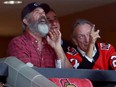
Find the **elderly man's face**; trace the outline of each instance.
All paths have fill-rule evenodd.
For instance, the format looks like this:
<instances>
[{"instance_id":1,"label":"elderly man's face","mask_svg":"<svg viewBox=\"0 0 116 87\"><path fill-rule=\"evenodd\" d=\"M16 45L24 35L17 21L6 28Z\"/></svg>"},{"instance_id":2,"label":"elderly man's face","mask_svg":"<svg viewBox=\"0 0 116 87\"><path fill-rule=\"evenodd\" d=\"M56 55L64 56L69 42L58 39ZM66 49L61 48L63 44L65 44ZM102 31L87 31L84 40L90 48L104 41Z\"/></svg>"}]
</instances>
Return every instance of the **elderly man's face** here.
<instances>
[{"instance_id":1,"label":"elderly man's face","mask_svg":"<svg viewBox=\"0 0 116 87\"><path fill-rule=\"evenodd\" d=\"M55 13L56 12L51 11L46 14L46 15L50 25L50 29L52 30L53 29L60 29L60 25L58 19L58 18Z\"/></svg>"},{"instance_id":2,"label":"elderly man's face","mask_svg":"<svg viewBox=\"0 0 116 87\"><path fill-rule=\"evenodd\" d=\"M40 20L38 19L42 16L46 17L45 14L44 10L41 8L39 7L37 8L30 13L30 18L35 21Z\"/></svg>"},{"instance_id":3,"label":"elderly man's face","mask_svg":"<svg viewBox=\"0 0 116 87\"><path fill-rule=\"evenodd\" d=\"M86 52L89 45L90 34L91 30L92 27L88 24L84 24L80 25L76 27L74 32L75 36L74 40L76 41L74 41L77 46L82 50Z\"/></svg>"},{"instance_id":4,"label":"elderly man's face","mask_svg":"<svg viewBox=\"0 0 116 87\"><path fill-rule=\"evenodd\" d=\"M49 29L48 22L46 18L45 13L43 10L44 9L38 8L37 7L34 11L29 14L28 22L28 26L31 31L35 34L38 34L42 36L42 37L46 36L47 32L48 34Z\"/></svg>"}]
</instances>

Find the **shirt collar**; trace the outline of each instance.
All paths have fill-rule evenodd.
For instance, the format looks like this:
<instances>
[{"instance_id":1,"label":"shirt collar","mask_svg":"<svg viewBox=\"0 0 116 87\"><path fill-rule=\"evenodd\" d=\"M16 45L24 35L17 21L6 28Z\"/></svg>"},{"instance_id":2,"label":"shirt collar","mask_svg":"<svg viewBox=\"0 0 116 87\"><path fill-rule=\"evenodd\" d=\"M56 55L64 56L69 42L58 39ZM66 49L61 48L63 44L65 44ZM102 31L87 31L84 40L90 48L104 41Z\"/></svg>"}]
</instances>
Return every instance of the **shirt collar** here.
<instances>
[{"instance_id":1,"label":"shirt collar","mask_svg":"<svg viewBox=\"0 0 116 87\"><path fill-rule=\"evenodd\" d=\"M32 43L38 43L38 41L31 35L27 32L24 32L24 36L30 40L31 40ZM42 38L43 45L44 44L48 43L47 42L45 38Z\"/></svg>"},{"instance_id":2,"label":"shirt collar","mask_svg":"<svg viewBox=\"0 0 116 87\"><path fill-rule=\"evenodd\" d=\"M85 52L78 47L77 46L78 51L83 55L81 56L85 56L86 54L86 52ZM94 56L95 55L97 51L96 47L95 46L93 52L92 56Z\"/></svg>"}]
</instances>

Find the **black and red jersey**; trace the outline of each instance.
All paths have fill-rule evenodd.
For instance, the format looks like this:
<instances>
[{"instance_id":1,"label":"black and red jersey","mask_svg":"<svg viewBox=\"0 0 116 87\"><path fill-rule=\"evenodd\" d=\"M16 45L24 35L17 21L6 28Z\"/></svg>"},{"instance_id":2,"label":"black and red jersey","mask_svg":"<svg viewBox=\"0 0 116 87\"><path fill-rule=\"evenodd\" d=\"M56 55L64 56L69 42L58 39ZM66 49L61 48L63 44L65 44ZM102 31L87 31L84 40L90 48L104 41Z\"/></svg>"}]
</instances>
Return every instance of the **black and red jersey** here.
<instances>
[{"instance_id":1,"label":"black and red jersey","mask_svg":"<svg viewBox=\"0 0 116 87\"><path fill-rule=\"evenodd\" d=\"M114 48L111 44L99 43L98 43L94 46L96 46L97 51L93 58L94 61L92 62L88 61L87 58L86 58L83 56L81 54L78 50L72 47L69 47L67 53L66 51L66 55L69 60L75 69L76 68L89 69L93 69L108 70L116 70L116 52Z\"/></svg>"}]
</instances>

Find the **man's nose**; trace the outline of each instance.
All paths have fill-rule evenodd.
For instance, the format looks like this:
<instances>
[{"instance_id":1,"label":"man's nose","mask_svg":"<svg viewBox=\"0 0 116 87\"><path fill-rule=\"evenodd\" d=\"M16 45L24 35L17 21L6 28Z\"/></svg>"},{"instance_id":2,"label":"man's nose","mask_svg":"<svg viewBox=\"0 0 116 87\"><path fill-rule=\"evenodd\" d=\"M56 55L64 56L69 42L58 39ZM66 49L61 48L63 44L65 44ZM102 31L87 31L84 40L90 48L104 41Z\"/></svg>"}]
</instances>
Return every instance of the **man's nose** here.
<instances>
[{"instance_id":1,"label":"man's nose","mask_svg":"<svg viewBox=\"0 0 116 87\"><path fill-rule=\"evenodd\" d=\"M85 40L88 44L89 40L89 36L85 36Z\"/></svg>"},{"instance_id":2,"label":"man's nose","mask_svg":"<svg viewBox=\"0 0 116 87\"><path fill-rule=\"evenodd\" d=\"M43 12L39 13L40 16L42 16L46 17L45 13Z\"/></svg>"}]
</instances>

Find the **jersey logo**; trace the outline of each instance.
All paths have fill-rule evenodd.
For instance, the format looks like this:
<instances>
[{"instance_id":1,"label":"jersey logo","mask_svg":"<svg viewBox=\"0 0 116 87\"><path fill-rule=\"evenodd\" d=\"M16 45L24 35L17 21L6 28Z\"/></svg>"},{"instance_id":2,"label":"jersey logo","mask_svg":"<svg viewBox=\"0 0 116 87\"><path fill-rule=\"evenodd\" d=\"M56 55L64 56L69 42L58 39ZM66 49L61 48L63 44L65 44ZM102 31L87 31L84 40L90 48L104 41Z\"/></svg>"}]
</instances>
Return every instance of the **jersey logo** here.
<instances>
[{"instance_id":1,"label":"jersey logo","mask_svg":"<svg viewBox=\"0 0 116 87\"><path fill-rule=\"evenodd\" d=\"M62 87L76 87L76 85L75 84L71 84L68 79L61 79L60 81L62 85Z\"/></svg>"},{"instance_id":2,"label":"jersey logo","mask_svg":"<svg viewBox=\"0 0 116 87\"><path fill-rule=\"evenodd\" d=\"M101 50L109 50L110 46L110 44L100 43Z\"/></svg>"},{"instance_id":3,"label":"jersey logo","mask_svg":"<svg viewBox=\"0 0 116 87\"><path fill-rule=\"evenodd\" d=\"M71 47L66 48L68 49L68 52L66 52L72 55L76 55L78 53L75 48Z\"/></svg>"}]
</instances>

